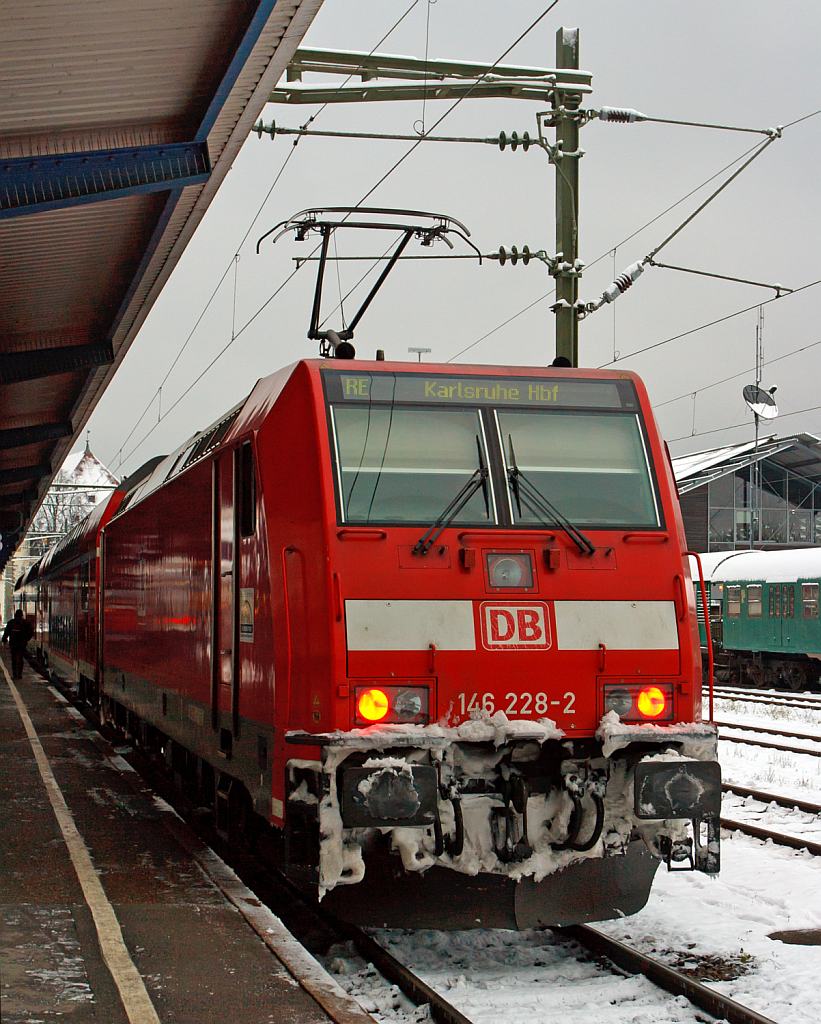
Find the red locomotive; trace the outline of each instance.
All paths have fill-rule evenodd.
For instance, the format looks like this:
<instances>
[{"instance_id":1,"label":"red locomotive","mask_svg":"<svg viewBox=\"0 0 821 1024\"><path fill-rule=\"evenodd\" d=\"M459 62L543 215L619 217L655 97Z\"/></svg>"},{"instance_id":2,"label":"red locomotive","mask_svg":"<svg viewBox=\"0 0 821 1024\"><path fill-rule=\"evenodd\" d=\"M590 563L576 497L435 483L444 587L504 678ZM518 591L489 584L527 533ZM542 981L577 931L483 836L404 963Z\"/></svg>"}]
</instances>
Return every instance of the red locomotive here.
<instances>
[{"instance_id":1,"label":"red locomotive","mask_svg":"<svg viewBox=\"0 0 821 1024\"><path fill-rule=\"evenodd\" d=\"M598 919L634 912L645 903L658 862L717 872L720 782L713 727L700 721L701 673L695 604L674 480L642 383L634 374L571 369L397 364L335 360L303 361L259 382L249 397L220 421L132 479L18 586L22 595L37 591L41 643L53 669L78 680L107 716L151 748L162 749L185 783L211 799L221 828L256 811L282 839L282 865L297 879L318 889L338 912L375 924L520 927ZM74 661L64 657L63 633L77 637Z\"/></svg>"}]
</instances>

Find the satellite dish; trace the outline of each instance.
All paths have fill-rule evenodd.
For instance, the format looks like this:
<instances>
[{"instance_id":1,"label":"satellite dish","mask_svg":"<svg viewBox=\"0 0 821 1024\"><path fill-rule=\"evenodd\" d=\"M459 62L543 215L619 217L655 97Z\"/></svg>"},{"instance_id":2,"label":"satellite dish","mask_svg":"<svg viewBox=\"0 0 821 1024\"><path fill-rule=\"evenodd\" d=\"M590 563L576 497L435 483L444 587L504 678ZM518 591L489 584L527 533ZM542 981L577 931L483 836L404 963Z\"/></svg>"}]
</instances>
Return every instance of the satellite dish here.
<instances>
[{"instance_id":1,"label":"satellite dish","mask_svg":"<svg viewBox=\"0 0 821 1024\"><path fill-rule=\"evenodd\" d=\"M742 392L744 400L749 408L755 415L765 419L774 419L778 414L778 408L772 393L756 385L745 385ZM772 391L777 390L773 387Z\"/></svg>"}]
</instances>

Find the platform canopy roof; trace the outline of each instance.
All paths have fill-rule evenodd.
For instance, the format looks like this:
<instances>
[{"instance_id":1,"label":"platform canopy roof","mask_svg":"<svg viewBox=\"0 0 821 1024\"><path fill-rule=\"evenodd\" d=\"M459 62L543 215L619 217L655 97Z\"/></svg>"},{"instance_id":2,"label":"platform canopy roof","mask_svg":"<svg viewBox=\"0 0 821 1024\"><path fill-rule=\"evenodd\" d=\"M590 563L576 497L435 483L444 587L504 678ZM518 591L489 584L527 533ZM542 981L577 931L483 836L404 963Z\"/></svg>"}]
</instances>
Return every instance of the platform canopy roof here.
<instances>
[{"instance_id":1,"label":"platform canopy roof","mask_svg":"<svg viewBox=\"0 0 821 1024\"><path fill-rule=\"evenodd\" d=\"M753 441L684 455L673 459L673 469L680 494L688 493L719 478L754 464L765 459L792 471L814 483L821 484L821 440L812 434L800 433L783 437L774 435L760 438L757 444Z\"/></svg>"},{"instance_id":2,"label":"platform canopy roof","mask_svg":"<svg viewBox=\"0 0 821 1024\"><path fill-rule=\"evenodd\" d=\"M0 571L20 540L50 482L124 356L323 0L107 0L106 4L63 0L31 0L8 6L0 36L3 87L0 96Z\"/></svg>"}]
</instances>

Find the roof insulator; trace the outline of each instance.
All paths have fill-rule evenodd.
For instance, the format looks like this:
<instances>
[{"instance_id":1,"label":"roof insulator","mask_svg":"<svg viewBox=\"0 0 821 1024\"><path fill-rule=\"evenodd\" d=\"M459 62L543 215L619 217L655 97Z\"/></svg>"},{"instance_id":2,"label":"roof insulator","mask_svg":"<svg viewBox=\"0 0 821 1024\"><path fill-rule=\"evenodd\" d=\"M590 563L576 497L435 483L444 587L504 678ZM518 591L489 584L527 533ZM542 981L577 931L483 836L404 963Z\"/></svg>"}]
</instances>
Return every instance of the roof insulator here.
<instances>
[{"instance_id":1,"label":"roof insulator","mask_svg":"<svg viewBox=\"0 0 821 1024\"><path fill-rule=\"evenodd\" d=\"M623 294L644 271L644 264L641 262L636 262L625 269L603 293L601 303L610 303Z\"/></svg>"},{"instance_id":2,"label":"roof insulator","mask_svg":"<svg viewBox=\"0 0 821 1024\"><path fill-rule=\"evenodd\" d=\"M647 115L631 108L601 107L598 112L598 116L599 120L618 123L633 123L647 120Z\"/></svg>"},{"instance_id":3,"label":"roof insulator","mask_svg":"<svg viewBox=\"0 0 821 1024\"><path fill-rule=\"evenodd\" d=\"M515 152L520 145L525 152L528 151L532 142L529 132L525 131L521 137L516 131L512 132L509 138L504 131L500 131L498 139L498 143L500 150L504 151L509 144L511 150Z\"/></svg>"}]
</instances>

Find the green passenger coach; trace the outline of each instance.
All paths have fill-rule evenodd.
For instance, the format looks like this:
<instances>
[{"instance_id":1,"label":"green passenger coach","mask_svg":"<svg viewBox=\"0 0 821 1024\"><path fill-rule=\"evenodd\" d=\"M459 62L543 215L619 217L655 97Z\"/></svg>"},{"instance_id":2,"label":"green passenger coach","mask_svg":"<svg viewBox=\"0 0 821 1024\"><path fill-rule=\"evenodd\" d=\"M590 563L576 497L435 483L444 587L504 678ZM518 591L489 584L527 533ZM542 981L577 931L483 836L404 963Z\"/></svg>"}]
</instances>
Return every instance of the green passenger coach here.
<instances>
[{"instance_id":1,"label":"green passenger coach","mask_svg":"<svg viewBox=\"0 0 821 1024\"><path fill-rule=\"evenodd\" d=\"M774 551L747 551L723 553L704 572L710 578L709 589L713 631L720 611L720 645L717 678L738 685L796 690L818 687L821 670L821 619L819 615L819 587L821 583L821 548Z\"/></svg>"}]
</instances>

